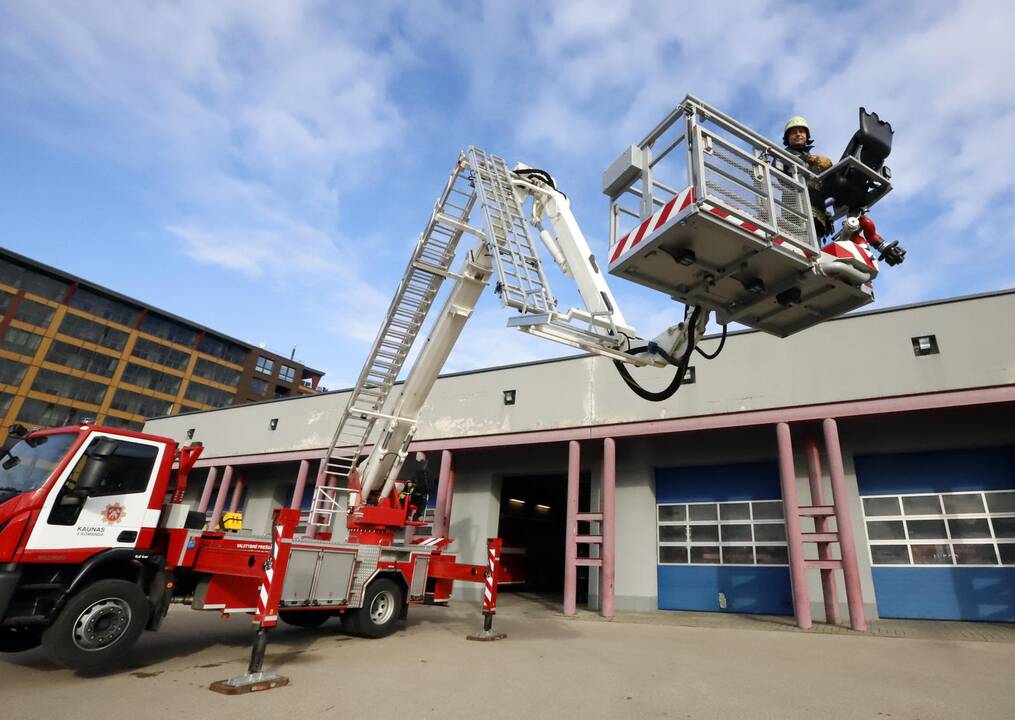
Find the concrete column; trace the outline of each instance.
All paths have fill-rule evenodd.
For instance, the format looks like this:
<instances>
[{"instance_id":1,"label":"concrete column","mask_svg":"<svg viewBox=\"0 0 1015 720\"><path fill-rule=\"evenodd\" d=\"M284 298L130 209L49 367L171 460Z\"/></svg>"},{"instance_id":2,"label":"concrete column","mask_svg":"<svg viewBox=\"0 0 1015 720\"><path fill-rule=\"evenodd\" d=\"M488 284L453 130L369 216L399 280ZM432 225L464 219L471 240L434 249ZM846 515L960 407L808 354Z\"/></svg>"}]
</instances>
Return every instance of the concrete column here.
<instances>
[{"instance_id":1,"label":"concrete column","mask_svg":"<svg viewBox=\"0 0 1015 720\"><path fill-rule=\"evenodd\" d=\"M435 503L435 518L433 526L433 535L437 537L447 537L451 518L446 513L450 480L453 464L453 457L450 450L442 450L439 472L437 497Z\"/></svg>"},{"instance_id":2,"label":"concrete column","mask_svg":"<svg viewBox=\"0 0 1015 720\"><path fill-rule=\"evenodd\" d=\"M444 502L443 509L445 528L444 536L450 535L450 526L455 489L456 477L456 472L453 461L449 465L446 481L447 489Z\"/></svg>"},{"instance_id":3,"label":"concrete column","mask_svg":"<svg viewBox=\"0 0 1015 720\"><path fill-rule=\"evenodd\" d=\"M222 478L209 525L210 530L216 528L221 518L231 482L233 473L233 465L227 465Z\"/></svg>"},{"instance_id":4,"label":"concrete column","mask_svg":"<svg viewBox=\"0 0 1015 720\"><path fill-rule=\"evenodd\" d=\"M577 522L579 491L580 457L580 442L572 440L569 444L567 486L566 524L565 537L565 567L563 611L565 615L574 615L576 611L577 569Z\"/></svg>"},{"instance_id":5,"label":"concrete column","mask_svg":"<svg viewBox=\"0 0 1015 720\"><path fill-rule=\"evenodd\" d=\"M807 458L811 499L811 505L822 506L826 504L824 494L823 481L820 454L820 450L815 435L808 432L805 438L805 450ZM830 569L820 569L825 611L825 622L836 626L840 621L840 613L837 598L834 570ZM817 544L818 558L822 560L833 560L830 543L823 542ZM815 533L829 533L828 518L822 516L814 518Z\"/></svg>"},{"instance_id":6,"label":"concrete column","mask_svg":"<svg viewBox=\"0 0 1015 720\"><path fill-rule=\"evenodd\" d=\"M836 421L829 418L823 421L823 428L826 450L828 457L831 485L837 528L840 544L841 559L851 626L855 631L866 631L868 627L863 602L852 523L849 511L849 500L846 489L841 449Z\"/></svg>"},{"instance_id":7,"label":"concrete column","mask_svg":"<svg viewBox=\"0 0 1015 720\"><path fill-rule=\"evenodd\" d=\"M813 625L807 589L806 569L803 549L792 444L790 428L787 423L778 423L777 428L780 478L783 500L791 580L796 621L801 629L808 629Z\"/></svg>"},{"instance_id":8,"label":"concrete column","mask_svg":"<svg viewBox=\"0 0 1015 720\"><path fill-rule=\"evenodd\" d=\"M607 437L604 441L604 450L602 474L602 510L603 514L602 529L602 574L601 578L602 596L602 608L601 613L603 617L610 618L614 617L615 565L615 511L616 457L615 440Z\"/></svg>"},{"instance_id":9,"label":"concrete column","mask_svg":"<svg viewBox=\"0 0 1015 720\"><path fill-rule=\"evenodd\" d=\"M233 492L229 506L228 513L237 512L241 500L245 489L245 482L242 475L238 474L237 480L233 488Z\"/></svg>"},{"instance_id":10,"label":"concrete column","mask_svg":"<svg viewBox=\"0 0 1015 720\"><path fill-rule=\"evenodd\" d=\"M218 467L210 467L197 509L198 512L206 513L217 477Z\"/></svg>"},{"instance_id":11,"label":"concrete column","mask_svg":"<svg viewBox=\"0 0 1015 720\"><path fill-rule=\"evenodd\" d=\"M302 499L304 492L309 469L309 460L301 460L300 463L290 509L300 509L302 504Z\"/></svg>"}]
</instances>

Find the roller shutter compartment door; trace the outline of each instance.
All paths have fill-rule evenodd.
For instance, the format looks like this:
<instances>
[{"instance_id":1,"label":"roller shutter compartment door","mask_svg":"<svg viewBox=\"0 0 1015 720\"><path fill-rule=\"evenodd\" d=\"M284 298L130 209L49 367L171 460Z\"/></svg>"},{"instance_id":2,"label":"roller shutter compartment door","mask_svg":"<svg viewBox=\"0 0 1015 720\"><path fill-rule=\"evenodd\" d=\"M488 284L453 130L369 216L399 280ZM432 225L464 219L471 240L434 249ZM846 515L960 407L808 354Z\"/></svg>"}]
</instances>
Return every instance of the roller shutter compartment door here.
<instances>
[{"instance_id":1,"label":"roller shutter compartment door","mask_svg":"<svg viewBox=\"0 0 1015 720\"><path fill-rule=\"evenodd\" d=\"M729 465L668 468L656 470L656 514L658 605L659 609L772 614L793 614L785 530L777 466L773 462Z\"/></svg>"},{"instance_id":2,"label":"roller shutter compartment door","mask_svg":"<svg viewBox=\"0 0 1015 720\"><path fill-rule=\"evenodd\" d=\"M880 617L1015 622L1015 448L1001 448L957 450L855 457L855 463L878 610Z\"/></svg>"}]
</instances>

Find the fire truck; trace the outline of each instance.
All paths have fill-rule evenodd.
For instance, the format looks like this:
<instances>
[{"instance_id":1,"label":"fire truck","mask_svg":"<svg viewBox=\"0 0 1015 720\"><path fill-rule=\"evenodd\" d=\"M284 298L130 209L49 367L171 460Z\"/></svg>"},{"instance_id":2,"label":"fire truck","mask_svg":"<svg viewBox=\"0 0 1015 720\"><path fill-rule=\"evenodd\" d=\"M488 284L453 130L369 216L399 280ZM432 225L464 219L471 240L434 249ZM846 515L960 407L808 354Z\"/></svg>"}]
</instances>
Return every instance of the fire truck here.
<instances>
[{"instance_id":1,"label":"fire truck","mask_svg":"<svg viewBox=\"0 0 1015 720\"><path fill-rule=\"evenodd\" d=\"M278 620L310 628L338 615L347 631L369 637L387 636L412 605L446 605L456 580L484 584L484 634L491 637L500 562L500 540L489 539L485 564L459 563L441 534L413 535L427 497L399 479L424 403L483 291L492 283L503 306L516 312L508 326L613 360L626 384L647 401L665 400L677 390L711 316L724 328L732 321L783 337L872 302L877 249L891 246L877 234L867 210L889 191L890 126L861 108L859 128L839 163L817 177L774 143L690 95L639 144L630 146L604 174L603 190L611 199L609 274L665 292L686 305L683 320L644 341L624 317L564 195L551 174L470 147L460 155L421 235L323 459L310 512L277 510L269 538L205 527L206 518L184 501L189 472L204 448L162 437L88 424L28 432L0 458L0 651L15 652L42 645L54 661L75 668L96 668L117 659L146 630L158 630L172 602L225 614L252 613L263 626ZM577 290L585 308L560 309L537 249L536 237ZM674 367L673 380L661 391L646 390L627 370L628 366ZM832 239L818 238L810 215L815 192L842 226ZM445 281L451 286L404 383L397 382ZM457 269L452 269L462 238L474 240ZM333 539L338 518L344 518L347 538Z\"/></svg>"}]
</instances>

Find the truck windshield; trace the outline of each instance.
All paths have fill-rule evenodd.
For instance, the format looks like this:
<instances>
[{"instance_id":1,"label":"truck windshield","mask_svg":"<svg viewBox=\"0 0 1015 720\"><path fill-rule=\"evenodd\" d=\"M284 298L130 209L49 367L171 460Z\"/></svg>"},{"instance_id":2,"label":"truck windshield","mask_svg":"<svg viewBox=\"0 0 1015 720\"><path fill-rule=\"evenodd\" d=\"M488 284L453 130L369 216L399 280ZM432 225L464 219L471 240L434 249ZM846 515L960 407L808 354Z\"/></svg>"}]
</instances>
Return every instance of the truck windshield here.
<instances>
[{"instance_id":1,"label":"truck windshield","mask_svg":"<svg viewBox=\"0 0 1015 720\"><path fill-rule=\"evenodd\" d=\"M0 457L0 502L14 495L37 489L43 484L77 438L77 433L60 433L29 438L19 441L5 454Z\"/></svg>"}]
</instances>

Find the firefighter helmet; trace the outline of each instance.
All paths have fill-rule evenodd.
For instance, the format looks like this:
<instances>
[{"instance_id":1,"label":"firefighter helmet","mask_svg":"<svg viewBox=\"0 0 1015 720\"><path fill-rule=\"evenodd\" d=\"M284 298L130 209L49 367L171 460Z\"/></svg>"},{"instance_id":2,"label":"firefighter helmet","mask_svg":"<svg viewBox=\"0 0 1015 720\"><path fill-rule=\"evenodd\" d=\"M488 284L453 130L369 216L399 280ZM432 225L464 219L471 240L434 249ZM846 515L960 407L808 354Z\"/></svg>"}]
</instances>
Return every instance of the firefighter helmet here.
<instances>
[{"instance_id":1,"label":"firefighter helmet","mask_svg":"<svg viewBox=\"0 0 1015 720\"><path fill-rule=\"evenodd\" d=\"M804 117L798 115L790 118L785 125L783 139L784 145L788 146L788 134L791 129L798 127L804 128L807 134L807 142L811 143L811 134L808 123Z\"/></svg>"}]
</instances>

